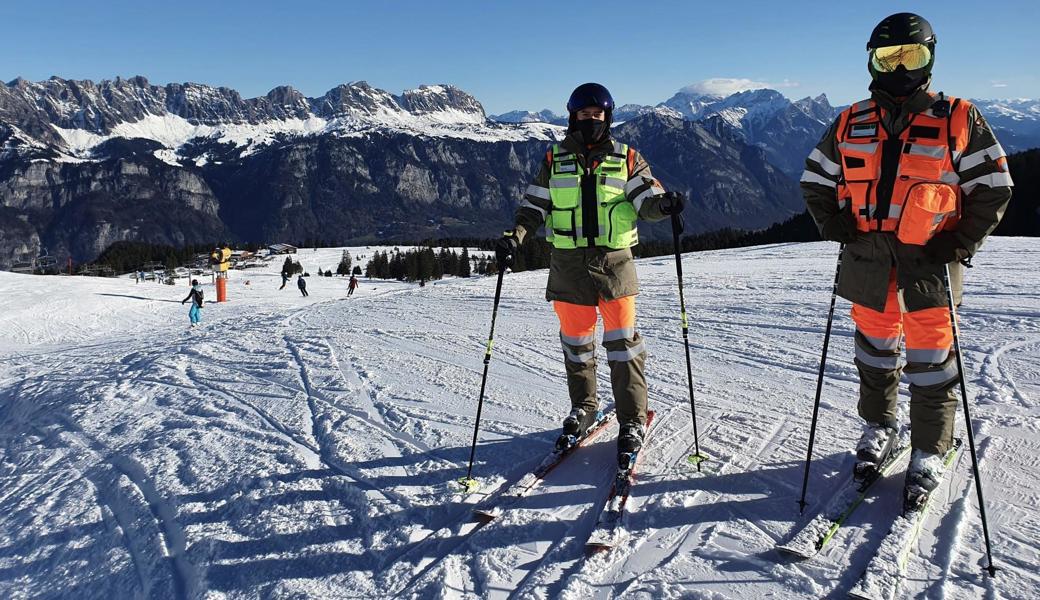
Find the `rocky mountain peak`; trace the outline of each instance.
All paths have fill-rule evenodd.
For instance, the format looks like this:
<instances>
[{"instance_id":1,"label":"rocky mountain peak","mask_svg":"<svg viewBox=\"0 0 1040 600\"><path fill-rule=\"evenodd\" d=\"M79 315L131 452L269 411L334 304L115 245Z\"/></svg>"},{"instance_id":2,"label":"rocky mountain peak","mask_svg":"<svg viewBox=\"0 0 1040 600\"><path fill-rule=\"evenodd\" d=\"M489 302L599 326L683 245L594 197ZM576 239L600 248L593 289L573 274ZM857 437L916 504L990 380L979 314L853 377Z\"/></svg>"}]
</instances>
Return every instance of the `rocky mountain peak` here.
<instances>
[{"instance_id":1,"label":"rocky mountain peak","mask_svg":"<svg viewBox=\"0 0 1040 600\"><path fill-rule=\"evenodd\" d=\"M401 108L391 93L373 87L365 81L357 81L340 85L328 91L324 96L311 103L316 114L328 118L346 115L351 116L376 116L381 114L401 112Z\"/></svg>"},{"instance_id":2,"label":"rocky mountain peak","mask_svg":"<svg viewBox=\"0 0 1040 600\"><path fill-rule=\"evenodd\" d=\"M398 99L400 105L409 112L416 115L429 115L435 113L456 113L466 121L477 119L480 123L487 119L482 105L471 95L452 85L421 85L419 88L405 91Z\"/></svg>"}]
</instances>

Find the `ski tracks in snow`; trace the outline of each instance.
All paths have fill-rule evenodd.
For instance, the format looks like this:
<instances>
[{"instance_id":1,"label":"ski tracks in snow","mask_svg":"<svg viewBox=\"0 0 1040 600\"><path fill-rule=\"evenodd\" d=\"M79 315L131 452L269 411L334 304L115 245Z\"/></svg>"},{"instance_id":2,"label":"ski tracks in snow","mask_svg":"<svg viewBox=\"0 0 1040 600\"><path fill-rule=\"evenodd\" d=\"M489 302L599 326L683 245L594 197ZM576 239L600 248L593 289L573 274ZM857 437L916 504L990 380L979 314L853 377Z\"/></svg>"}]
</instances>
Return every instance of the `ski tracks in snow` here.
<instances>
[{"instance_id":1,"label":"ski tracks in snow","mask_svg":"<svg viewBox=\"0 0 1040 600\"><path fill-rule=\"evenodd\" d=\"M687 461L692 433L671 261L641 260L640 329L647 339L650 404L659 414L625 522L630 538L610 554L585 554L584 543L603 503L614 469L614 434L580 450L515 507L487 526L477 523L450 483L466 472L494 282L473 279L307 304L289 309L231 303L224 318L195 331L119 331L118 337L63 347L24 348L0 358L0 595L162 598L427 597L775 597L813 598L843 594L884 532L899 483L896 473L825 553L805 564L782 560L771 549L794 525L834 248L819 246L777 246L693 255L685 266L701 450L712 458L701 475ZM982 537L966 455L951 480L948 512L937 511L908 572L908 593L953 598L1028 597L1040 588L1040 524L1036 393L1040 393L1038 303L1032 284L1016 281L1006 259L1022 247L980 254L1002 283L971 285L962 318L975 428L988 498L999 579L980 580ZM567 404L555 317L541 299L545 273L512 274L506 279L474 473L487 484L513 481L549 449ZM826 501L828 486L848 468L848 452L858 434L851 327L843 304L835 324L810 485L810 503ZM611 398L605 364L600 364L601 399Z\"/></svg>"}]
</instances>

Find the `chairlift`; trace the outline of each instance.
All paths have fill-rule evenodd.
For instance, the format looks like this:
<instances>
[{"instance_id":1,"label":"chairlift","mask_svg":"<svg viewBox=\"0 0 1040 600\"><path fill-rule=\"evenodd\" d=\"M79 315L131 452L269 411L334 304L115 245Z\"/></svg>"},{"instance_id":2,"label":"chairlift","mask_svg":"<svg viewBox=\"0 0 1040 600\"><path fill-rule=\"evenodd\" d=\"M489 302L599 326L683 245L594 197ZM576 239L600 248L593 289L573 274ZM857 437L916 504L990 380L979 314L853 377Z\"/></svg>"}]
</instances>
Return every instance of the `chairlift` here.
<instances>
[{"instance_id":1,"label":"chairlift","mask_svg":"<svg viewBox=\"0 0 1040 600\"><path fill-rule=\"evenodd\" d=\"M11 271L17 273L24 273L22 274L32 273L35 269L35 264L31 261L19 261L12 264Z\"/></svg>"},{"instance_id":2,"label":"chairlift","mask_svg":"<svg viewBox=\"0 0 1040 600\"><path fill-rule=\"evenodd\" d=\"M50 255L46 249L43 249L41 255L36 258L36 264L39 269L45 270L55 266L57 262L56 258Z\"/></svg>"}]
</instances>

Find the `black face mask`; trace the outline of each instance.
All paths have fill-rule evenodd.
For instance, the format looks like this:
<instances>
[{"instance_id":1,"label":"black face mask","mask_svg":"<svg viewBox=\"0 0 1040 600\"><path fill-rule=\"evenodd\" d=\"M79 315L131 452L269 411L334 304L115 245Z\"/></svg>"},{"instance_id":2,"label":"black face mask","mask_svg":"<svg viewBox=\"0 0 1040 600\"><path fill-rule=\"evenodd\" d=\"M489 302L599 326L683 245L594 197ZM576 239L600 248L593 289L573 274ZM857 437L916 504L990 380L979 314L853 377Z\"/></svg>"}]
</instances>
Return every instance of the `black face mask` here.
<instances>
[{"instance_id":1,"label":"black face mask","mask_svg":"<svg viewBox=\"0 0 1040 600\"><path fill-rule=\"evenodd\" d=\"M570 129L571 132L580 133L585 144L596 144L605 140L609 133L610 124L607 120L602 121L591 119L575 120Z\"/></svg>"},{"instance_id":2,"label":"black face mask","mask_svg":"<svg viewBox=\"0 0 1040 600\"><path fill-rule=\"evenodd\" d=\"M895 71L888 73L875 73L875 80L878 88L895 97L905 97L911 95L926 81L928 74L925 69L907 70L904 66L900 65Z\"/></svg>"}]
</instances>

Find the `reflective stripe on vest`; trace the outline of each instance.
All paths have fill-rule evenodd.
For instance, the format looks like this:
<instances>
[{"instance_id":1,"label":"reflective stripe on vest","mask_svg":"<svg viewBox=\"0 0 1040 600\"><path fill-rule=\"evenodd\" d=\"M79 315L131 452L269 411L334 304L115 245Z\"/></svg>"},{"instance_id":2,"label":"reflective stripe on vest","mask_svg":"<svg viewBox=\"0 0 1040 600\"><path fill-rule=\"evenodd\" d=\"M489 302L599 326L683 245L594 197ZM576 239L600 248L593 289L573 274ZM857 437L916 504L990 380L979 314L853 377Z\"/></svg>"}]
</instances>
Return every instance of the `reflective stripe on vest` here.
<instances>
[{"instance_id":1,"label":"reflective stripe on vest","mask_svg":"<svg viewBox=\"0 0 1040 600\"><path fill-rule=\"evenodd\" d=\"M583 232L582 180L587 174L575 155L564 150L557 145L553 145L549 193L553 208L546 217L547 240L557 249L571 249L589 247L589 235L593 236L593 246L614 249L627 248L638 244L638 232L636 227L637 213L632 203L626 197L624 190L629 178L627 160L628 146L614 141L613 150L604 156L589 175L596 177L595 186L598 232Z\"/></svg>"},{"instance_id":2,"label":"reflective stripe on vest","mask_svg":"<svg viewBox=\"0 0 1040 600\"><path fill-rule=\"evenodd\" d=\"M894 231L902 242L923 245L939 230L952 229L959 218L961 194L960 180L953 160L961 156L968 143L968 112L971 105L966 101L945 97L951 107L949 116L937 116L932 108L914 115L904 131L892 139L882 124L884 110L871 100L856 103L841 114L837 131L837 146L841 156L843 180L839 183L837 199L841 202L851 202L859 231ZM878 190L884 183L887 168L892 192L886 210L884 199L886 190ZM898 151L898 156L885 155Z\"/></svg>"}]
</instances>

